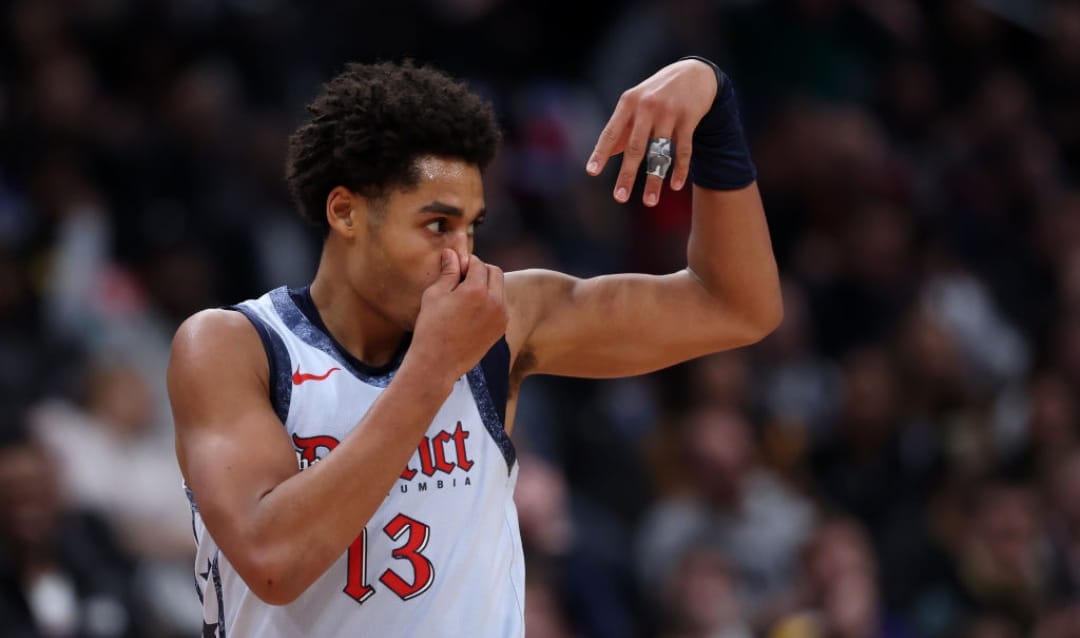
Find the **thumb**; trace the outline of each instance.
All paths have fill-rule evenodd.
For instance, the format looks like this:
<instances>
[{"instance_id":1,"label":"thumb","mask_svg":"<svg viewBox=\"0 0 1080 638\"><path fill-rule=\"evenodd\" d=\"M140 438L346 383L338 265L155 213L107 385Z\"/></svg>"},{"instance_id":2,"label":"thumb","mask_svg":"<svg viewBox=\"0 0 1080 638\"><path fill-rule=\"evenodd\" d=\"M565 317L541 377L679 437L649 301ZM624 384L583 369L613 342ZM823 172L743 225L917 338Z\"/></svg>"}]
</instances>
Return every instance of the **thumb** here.
<instances>
[{"instance_id":1,"label":"thumb","mask_svg":"<svg viewBox=\"0 0 1080 638\"><path fill-rule=\"evenodd\" d=\"M441 253L441 270L440 275L435 285L448 291L453 290L461 280L460 262L457 253L451 249L444 249Z\"/></svg>"}]
</instances>

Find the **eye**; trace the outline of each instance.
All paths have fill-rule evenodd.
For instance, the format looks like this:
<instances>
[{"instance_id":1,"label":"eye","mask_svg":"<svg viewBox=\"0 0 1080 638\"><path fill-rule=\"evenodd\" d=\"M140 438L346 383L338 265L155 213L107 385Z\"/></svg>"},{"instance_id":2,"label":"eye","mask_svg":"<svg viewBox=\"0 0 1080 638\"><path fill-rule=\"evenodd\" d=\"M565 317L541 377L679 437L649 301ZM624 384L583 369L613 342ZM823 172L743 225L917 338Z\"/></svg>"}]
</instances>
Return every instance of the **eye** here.
<instances>
[{"instance_id":1,"label":"eye","mask_svg":"<svg viewBox=\"0 0 1080 638\"><path fill-rule=\"evenodd\" d=\"M446 232L447 228L447 220L444 218L439 218L432 221L425 225L427 229L434 233L439 234Z\"/></svg>"},{"instance_id":2,"label":"eye","mask_svg":"<svg viewBox=\"0 0 1080 638\"><path fill-rule=\"evenodd\" d=\"M471 224L469 226L467 231L470 236L474 235L479 227L483 225L486 218L482 217L477 219Z\"/></svg>"}]
</instances>

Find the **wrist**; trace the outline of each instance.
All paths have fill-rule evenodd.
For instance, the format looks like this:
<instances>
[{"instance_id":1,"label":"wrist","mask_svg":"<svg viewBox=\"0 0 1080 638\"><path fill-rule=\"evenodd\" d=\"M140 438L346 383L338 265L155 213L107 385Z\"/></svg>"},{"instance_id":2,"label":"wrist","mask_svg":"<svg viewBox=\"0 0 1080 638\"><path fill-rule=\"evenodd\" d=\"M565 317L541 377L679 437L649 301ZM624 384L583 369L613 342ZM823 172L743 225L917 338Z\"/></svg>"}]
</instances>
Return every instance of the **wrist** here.
<instances>
[{"instance_id":1,"label":"wrist","mask_svg":"<svg viewBox=\"0 0 1080 638\"><path fill-rule=\"evenodd\" d=\"M690 165L690 179L696 185L715 190L736 190L747 186L757 178L757 170L750 156L749 148L742 125L734 88L730 79L716 64L701 56L688 56L682 59L693 59L711 66L716 76L717 88L713 104L697 125L693 135L693 152Z\"/></svg>"},{"instance_id":2,"label":"wrist","mask_svg":"<svg viewBox=\"0 0 1080 638\"><path fill-rule=\"evenodd\" d=\"M725 74L714 62L702 56L694 55L686 55L675 62L690 61L695 61L704 66L709 68L714 74L716 82L716 91L714 94L714 102L717 97L724 83Z\"/></svg>"},{"instance_id":3,"label":"wrist","mask_svg":"<svg viewBox=\"0 0 1080 638\"><path fill-rule=\"evenodd\" d=\"M415 347L410 347L402 361L395 377L407 383L414 383L418 386L428 389L442 400L451 393L454 383L461 377L436 358Z\"/></svg>"}]
</instances>

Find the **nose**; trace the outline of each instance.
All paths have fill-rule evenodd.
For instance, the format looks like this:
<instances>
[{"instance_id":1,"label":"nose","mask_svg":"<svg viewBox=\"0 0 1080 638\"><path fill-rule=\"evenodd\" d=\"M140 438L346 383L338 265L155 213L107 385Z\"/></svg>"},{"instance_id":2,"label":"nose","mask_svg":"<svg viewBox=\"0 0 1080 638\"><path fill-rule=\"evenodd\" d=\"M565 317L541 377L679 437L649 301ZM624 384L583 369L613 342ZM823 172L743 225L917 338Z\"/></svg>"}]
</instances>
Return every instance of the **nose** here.
<instances>
[{"instance_id":1,"label":"nose","mask_svg":"<svg viewBox=\"0 0 1080 638\"><path fill-rule=\"evenodd\" d=\"M465 230L452 233L451 244L451 248L460 255L464 257L472 253L472 238Z\"/></svg>"}]
</instances>

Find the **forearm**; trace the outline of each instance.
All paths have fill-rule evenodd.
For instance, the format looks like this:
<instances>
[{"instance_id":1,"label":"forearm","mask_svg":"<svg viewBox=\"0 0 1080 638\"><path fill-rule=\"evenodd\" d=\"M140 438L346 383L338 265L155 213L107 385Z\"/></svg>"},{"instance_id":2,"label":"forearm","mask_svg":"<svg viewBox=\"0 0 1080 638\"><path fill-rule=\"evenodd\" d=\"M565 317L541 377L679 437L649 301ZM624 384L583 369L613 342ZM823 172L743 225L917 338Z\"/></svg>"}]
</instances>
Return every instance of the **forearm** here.
<instances>
[{"instance_id":1,"label":"forearm","mask_svg":"<svg viewBox=\"0 0 1080 638\"><path fill-rule=\"evenodd\" d=\"M324 459L282 482L259 499L253 510L247 535L252 556L252 576L260 581L248 584L265 599L274 602L290 602L326 571L357 536L385 498L416 448L417 443L451 390L452 382L438 381L420 359L407 356L397 375L350 434Z\"/></svg>"},{"instance_id":2,"label":"forearm","mask_svg":"<svg viewBox=\"0 0 1080 638\"><path fill-rule=\"evenodd\" d=\"M717 93L710 108L694 130L690 174L694 184L692 228L688 246L688 265L727 317L748 330L751 340L756 340L773 329L780 320L782 312L778 275L762 203L756 181L757 174L743 127L734 88L730 79L714 64L702 58L696 58L714 71L717 84Z\"/></svg>"},{"instance_id":3,"label":"forearm","mask_svg":"<svg viewBox=\"0 0 1080 638\"><path fill-rule=\"evenodd\" d=\"M775 328L783 315L778 274L764 212L756 182L744 188L724 191L694 186L692 227L688 245L688 267L715 301L719 312L744 324L751 342Z\"/></svg>"}]
</instances>

